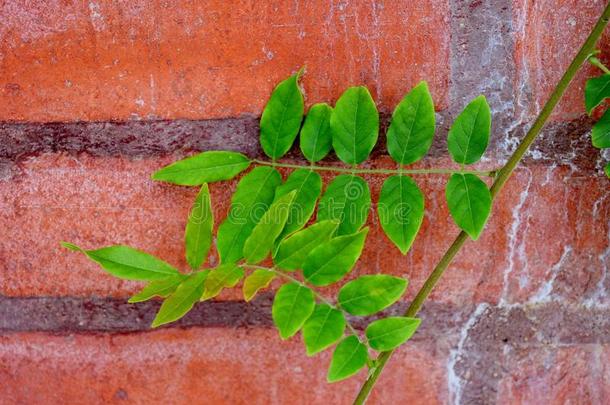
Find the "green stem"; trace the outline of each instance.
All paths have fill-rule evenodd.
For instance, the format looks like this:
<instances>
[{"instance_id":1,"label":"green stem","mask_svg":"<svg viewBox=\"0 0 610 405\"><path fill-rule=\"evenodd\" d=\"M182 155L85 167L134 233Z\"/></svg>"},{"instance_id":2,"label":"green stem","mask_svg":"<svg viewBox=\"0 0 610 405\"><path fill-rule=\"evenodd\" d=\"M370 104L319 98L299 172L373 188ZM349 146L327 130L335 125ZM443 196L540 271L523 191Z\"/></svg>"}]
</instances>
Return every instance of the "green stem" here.
<instances>
[{"instance_id":1,"label":"green stem","mask_svg":"<svg viewBox=\"0 0 610 405\"><path fill-rule=\"evenodd\" d=\"M492 198L496 197L512 174L514 170L538 135L568 86L582 65L594 50L595 45L608 23L610 16L610 4L608 4L583 45L567 69L532 126L515 151L504 166L499 172L490 190ZM467 239L467 235L462 230L434 269L406 311L405 316L412 317L416 315L445 270L462 247ZM394 350L381 353L377 358L376 365L362 386L353 404L364 404L382 371L392 354Z\"/></svg>"},{"instance_id":2,"label":"green stem","mask_svg":"<svg viewBox=\"0 0 610 405\"><path fill-rule=\"evenodd\" d=\"M296 164L292 164L264 161L265 160L252 159L251 161L257 164L278 167L291 168L298 169L303 168L318 171L327 171L354 174L378 174L382 175L405 174L444 174L465 173L483 176L494 177L496 173L496 170L486 171L481 171L454 169L439 168L427 169L366 169L354 167L349 168L334 166L323 166L311 165L305 166Z\"/></svg>"},{"instance_id":3,"label":"green stem","mask_svg":"<svg viewBox=\"0 0 610 405\"><path fill-rule=\"evenodd\" d=\"M357 331L349 321L349 314L339 307L334 304L327 298L321 294L312 287L282 271L280 271L271 266L271 268L262 266L255 265L241 264L240 267L270 271L283 278L291 282L299 284L301 286L309 289L313 292L314 296L327 305L334 309L343 313L346 321L347 326L351 333L357 337L360 341L360 337Z\"/></svg>"},{"instance_id":4,"label":"green stem","mask_svg":"<svg viewBox=\"0 0 610 405\"><path fill-rule=\"evenodd\" d=\"M610 70L596 57L594 56L592 56L588 59L590 63L598 68L607 74L610 74Z\"/></svg>"}]
</instances>

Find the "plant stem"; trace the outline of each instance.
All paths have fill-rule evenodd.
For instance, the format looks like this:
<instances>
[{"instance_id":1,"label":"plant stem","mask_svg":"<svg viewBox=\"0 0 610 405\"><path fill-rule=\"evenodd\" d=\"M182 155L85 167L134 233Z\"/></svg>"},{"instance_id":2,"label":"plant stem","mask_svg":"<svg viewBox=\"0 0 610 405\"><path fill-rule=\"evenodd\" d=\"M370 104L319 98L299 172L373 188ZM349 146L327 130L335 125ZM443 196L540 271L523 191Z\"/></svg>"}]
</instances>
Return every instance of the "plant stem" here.
<instances>
[{"instance_id":1,"label":"plant stem","mask_svg":"<svg viewBox=\"0 0 610 405\"><path fill-rule=\"evenodd\" d=\"M588 37L560 80L530 129L505 165L500 170L490 190L492 198L496 197L512 174L514 170L538 135L568 86L582 65L594 50L595 45L608 23L610 16L610 5L608 3ZM446 269L467 240L467 235L462 231L454 241L434 269L406 311L405 316L411 317L415 316ZM382 352L378 357L375 369L370 372L353 404L364 404L393 351Z\"/></svg>"},{"instance_id":2,"label":"plant stem","mask_svg":"<svg viewBox=\"0 0 610 405\"><path fill-rule=\"evenodd\" d=\"M278 270L273 267L267 267L255 265L242 264L239 266L248 268L255 269L270 271L283 278L291 282L296 283L303 287L310 289L317 298L324 303L334 309L343 313L346 321L347 326L351 333L357 337L360 341L360 336L348 319L349 315L342 309L338 307L334 304L327 298L321 294L313 288L307 285L303 282L294 277L293 277L286 273Z\"/></svg>"},{"instance_id":3,"label":"plant stem","mask_svg":"<svg viewBox=\"0 0 610 405\"><path fill-rule=\"evenodd\" d=\"M589 56L589 62L593 65L597 67L605 73L608 74L610 74L610 70L596 57L595 56L591 56L590 58Z\"/></svg>"},{"instance_id":4,"label":"plant stem","mask_svg":"<svg viewBox=\"0 0 610 405\"><path fill-rule=\"evenodd\" d=\"M258 164L276 167L293 168L297 169L302 168L317 171L327 171L354 174L378 174L382 175L403 174L446 174L463 173L472 174L480 176L494 177L497 171L496 170L486 171L481 171L454 169L439 168L427 169L405 169L401 168L397 169L366 169L354 167L349 168L334 166L301 165L264 161L265 160L252 159L251 162Z\"/></svg>"}]
</instances>

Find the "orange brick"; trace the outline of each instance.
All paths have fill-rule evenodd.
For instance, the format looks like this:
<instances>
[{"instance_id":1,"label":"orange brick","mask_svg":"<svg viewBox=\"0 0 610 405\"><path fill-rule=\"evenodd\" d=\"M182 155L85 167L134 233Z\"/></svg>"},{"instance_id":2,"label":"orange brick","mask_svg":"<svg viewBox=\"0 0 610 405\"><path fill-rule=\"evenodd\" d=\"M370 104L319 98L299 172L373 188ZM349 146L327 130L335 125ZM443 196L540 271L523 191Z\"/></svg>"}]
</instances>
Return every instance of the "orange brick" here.
<instances>
[{"instance_id":1,"label":"orange brick","mask_svg":"<svg viewBox=\"0 0 610 405\"><path fill-rule=\"evenodd\" d=\"M65 1L59 6L51 3L8 0L0 8L0 120L52 121L101 120L122 120L134 118L215 118L260 113L274 85L302 66L307 66L307 74L303 82L309 103L335 100L348 85L368 84L382 109L390 110L412 86L424 78L429 82L439 110L447 106L449 62L448 2L441 0L422 2L386 2L366 1L332 4L322 0L303 2L242 0L230 2L216 0L203 3L185 1L171 2L130 1L125 3Z\"/></svg>"}]
</instances>

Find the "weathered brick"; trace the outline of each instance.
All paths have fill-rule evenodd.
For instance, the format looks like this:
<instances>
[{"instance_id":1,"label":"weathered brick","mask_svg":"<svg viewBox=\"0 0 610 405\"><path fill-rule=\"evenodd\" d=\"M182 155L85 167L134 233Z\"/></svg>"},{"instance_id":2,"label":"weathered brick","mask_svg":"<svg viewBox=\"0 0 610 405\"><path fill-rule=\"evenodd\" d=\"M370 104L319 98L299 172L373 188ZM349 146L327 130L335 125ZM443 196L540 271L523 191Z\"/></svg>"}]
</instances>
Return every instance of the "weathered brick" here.
<instances>
[{"instance_id":1,"label":"weathered brick","mask_svg":"<svg viewBox=\"0 0 610 405\"><path fill-rule=\"evenodd\" d=\"M522 0L514 0L513 4L514 14L514 22L515 61L516 69L514 103L518 114L524 114L523 119L528 120L532 119L546 101L564 72L584 41L605 6L605 2L595 1L563 0L546 0L533 2ZM584 114L584 85L587 78L602 73L599 69L586 65L573 81L553 114L553 119L567 121ZM608 53L610 49L609 37L605 35L598 46L603 50L602 59L610 60Z\"/></svg>"},{"instance_id":2,"label":"weathered brick","mask_svg":"<svg viewBox=\"0 0 610 405\"><path fill-rule=\"evenodd\" d=\"M174 158L127 160L116 158L93 158L87 155L74 156L49 154L23 161L18 177L0 181L1 227L11 230L11 236L0 245L0 293L11 296L109 296L124 297L138 289L138 283L119 281L107 275L81 255L60 248L58 241L67 240L90 248L119 243L128 244L156 255L181 268L187 269L183 254L183 229L196 189L150 182L149 173ZM602 303L606 301L608 254L607 216L610 205L602 177L585 176L565 166L551 167L531 164L520 169L497 200L488 228L478 242L468 242L433 294L432 299L459 305L475 302L515 302L545 300L560 296L572 302L588 301ZM412 282L405 298L412 297L458 232L448 215L444 195L444 179L441 175L416 177L426 196L427 214L418 238L408 256L401 256L381 231L373 214L370 219L371 229L366 248L352 275L381 272L407 276ZM235 182L211 184L218 223L224 217ZM375 201L381 186L381 177L368 176ZM370 164L375 167L391 167L388 158L378 158ZM427 163L436 166L449 166L447 160L435 159ZM239 299L239 290L221 296L226 299Z\"/></svg>"},{"instance_id":3,"label":"weathered brick","mask_svg":"<svg viewBox=\"0 0 610 405\"><path fill-rule=\"evenodd\" d=\"M208 1L204 3L131 1L127 3L105 2L23 2L11 0L0 5L0 120L57 121L93 120L116 120L136 118L207 118L259 114L274 85L302 66L308 66L303 83L309 102L332 101L349 85L364 84L369 86L383 110L391 109L409 88L424 79L428 81L440 110L447 105L449 63L449 31L444 29L448 16L448 2L441 0L422 2L387 2L367 1L331 4L322 0L304 2L240 0L236 2Z\"/></svg>"},{"instance_id":4,"label":"weathered brick","mask_svg":"<svg viewBox=\"0 0 610 405\"><path fill-rule=\"evenodd\" d=\"M118 403L124 400L134 403L158 403L189 404L202 402L220 404L316 404L320 403L351 404L365 372L349 380L331 385L326 383L326 369L332 351L327 351L313 358L307 358L299 338L282 342L275 331L262 329L177 329L135 334L113 335L82 335L54 336L42 334L16 334L0 336L0 401L5 404L35 403L56 404L82 404ZM445 374L447 350L434 350L434 343L417 342L399 350L371 399L371 404L424 402L428 404L446 403L447 397Z\"/></svg>"}]
</instances>

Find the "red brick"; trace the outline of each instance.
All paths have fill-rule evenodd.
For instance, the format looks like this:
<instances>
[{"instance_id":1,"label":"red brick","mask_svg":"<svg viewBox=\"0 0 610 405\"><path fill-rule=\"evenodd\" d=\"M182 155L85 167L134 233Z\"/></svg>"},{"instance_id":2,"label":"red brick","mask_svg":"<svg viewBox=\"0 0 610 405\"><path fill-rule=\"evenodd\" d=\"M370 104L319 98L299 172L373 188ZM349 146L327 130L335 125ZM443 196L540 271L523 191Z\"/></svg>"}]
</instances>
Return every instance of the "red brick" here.
<instances>
[{"instance_id":1,"label":"red brick","mask_svg":"<svg viewBox=\"0 0 610 405\"><path fill-rule=\"evenodd\" d=\"M218 404L316 404L320 403L351 404L365 372L344 382L327 385L325 377L331 350L313 358L307 358L299 338L284 343L273 330L214 329L169 330L139 334L50 336L42 334L16 334L0 337L0 401L4 404L36 403L55 404L94 404L119 402L123 399L133 403L157 403L190 404L204 402ZM413 403L441 404L447 401L445 373L447 353L433 350L430 344L416 343L401 348L385 371L371 400L370 404Z\"/></svg>"},{"instance_id":2,"label":"red brick","mask_svg":"<svg viewBox=\"0 0 610 405\"><path fill-rule=\"evenodd\" d=\"M448 2L441 0L422 2L386 2L366 1L333 4L320 0L306 2L241 0L230 2L217 0L201 3L182 0L175 2L93 2L65 1L60 4L9 0L0 5L0 114L0 120L55 121L93 120L120 120L134 118L207 118L259 114L274 85L302 66L307 66L307 74L303 82L309 102L332 101L349 85L368 84L383 109L391 109L407 90L423 79L429 82L439 110L447 105L449 61Z\"/></svg>"},{"instance_id":3,"label":"red brick","mask_svg":"<svg viewBox=\"0 0 610 405\"><path fill-rule=\"evenodd\" d=\"M81 255L62 249L57 242L66 240L91 248L120 243L127 244L159 256L182 269L187 268L183 255L183 227L196 189L151 182L149 173L173 159L168 157L161 159L124 160L120 158L93 158L89 156L43 155L23 162L22 173L12 180L0 181L0 227L11 230L11 236L0 245L0 294L12 296L108 296L125 297L138 289L138 283L119 281L109 276ZM572 302L579 302L604 289L604 271L608 264L607 216L610 206L604 178L583 176L564 167L552 168L533 164L518 170L498 199L488 228L478 242L469 241L432 295L432 300L460 305L476 302L519 302L550 298L545 292L548 285L554 297L562 297ZM457 234L457 229L448 216L444 194L444 178L440 176L419 176L418 181L426 196L427 213L421 230L410 253L403 257L390 243L376 223L376 214L370 218L371 230L364 253L352 275L381 272L407 276L411 281L406 298L412 297ZM216 222L224 218L235 182L212 184L213 201L217 207ZM375 201L381 185L381 178L370 176ZM372 161L372 166L389 167L389 159L383 158ZM445 159L434 159L427 163L438 167L450 165ZM239 290L223 294L223 299L239 299ZM559 262L566 247L570 250L562 266L553 266Z\"/></svg>"},{"instance_id":4,"label":"red brick","mask_svg":"<svg viewBox=\"0 0 610 405\"><path fill-rule=\"evenodd\" d=\"M498 389L498 404L502 405L515 404L538 404L542 402L549 405L572 404L597 404L601 405L607 404L610 397L610 369L608 361L610 357L610 348L606 345L585 345L581 346L539 348L520 352L512 353L505 368L510 373L501 379Z\"/></svg>"},{"instance_id":5,"label":"red brick","mask_svg":"<svg viewBox=\"0 0 610 405\"><path fill-rule=\"evenodd\" d=\"M513 2L514 11L516 76L515 77L515 104L519 114L525 114L523 119L531 118L541 109L564 72L580 48L606 4L601 1L558 0L527 1L517 0ZM584 85L587 78L602 73L599 69L586 65L576 77L553 114L553 119L568 121L584 114ZM599 46L604 52L600 58L610 61L610 46L609 37L605 34Z\"/></svg>"}]
</instances>

